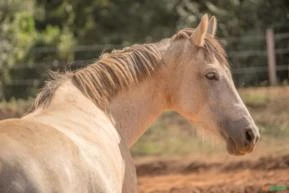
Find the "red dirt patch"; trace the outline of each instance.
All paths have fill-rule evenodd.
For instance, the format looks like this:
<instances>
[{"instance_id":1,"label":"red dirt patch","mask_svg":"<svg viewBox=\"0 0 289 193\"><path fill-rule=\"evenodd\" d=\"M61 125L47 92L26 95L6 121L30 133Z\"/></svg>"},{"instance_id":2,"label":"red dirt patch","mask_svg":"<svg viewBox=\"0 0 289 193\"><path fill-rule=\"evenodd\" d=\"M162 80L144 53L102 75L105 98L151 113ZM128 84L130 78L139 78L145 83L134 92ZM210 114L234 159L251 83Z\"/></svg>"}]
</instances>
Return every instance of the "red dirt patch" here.
<instances>
[{"instance_id":1,"label":"red dirt patch","mask_svg":"<svg viewBox=\"0 0 289 193\"><path fill-rule=\"evenodd\" d=\"M178 161L153 161L143 164L138 165L137 168L139 179L140 193L200 193L204 192L209 193L262 193L269 192L268 187L272 185L284 185L289 187L289 155L285 155L278 157L263 157L254 161L249 161L232 162L224 164L218 162L212 163L205 163L191 162L188 164L178 164ZM289 189L284 191L277 191L280 193L289 193Z\"/></svg>"}]
</instances>

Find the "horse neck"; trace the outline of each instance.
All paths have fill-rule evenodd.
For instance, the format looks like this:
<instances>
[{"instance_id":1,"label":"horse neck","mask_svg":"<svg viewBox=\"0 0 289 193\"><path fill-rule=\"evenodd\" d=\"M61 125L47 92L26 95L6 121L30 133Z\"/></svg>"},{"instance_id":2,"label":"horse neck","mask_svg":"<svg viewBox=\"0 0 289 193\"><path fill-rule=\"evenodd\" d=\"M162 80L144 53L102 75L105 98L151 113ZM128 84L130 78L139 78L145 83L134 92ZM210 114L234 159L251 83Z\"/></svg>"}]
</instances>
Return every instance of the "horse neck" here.
<instances>
[{"instance_id":1,"label":"horse neck","mask_svg":"<svg viewBox=\"0 0 289 193\"><path fill-rule=\"evenodd\" d=\"M149 77L140 84L120 93L108 104L106 112L96 106L91 100L86 97L68 80L65 82L57 89L49 106L43 109L38 109L30 114L26 115L23 119L30 119L40 121L53 126L60 124L71 125L75 128L85 129L89 132L95 133L99 124L103 122L109 131L107 131L112 133L112 137L115 138L117 132L129 147L144 133L146 129L161 113L166 107L166 102L163 90L163 86L165 83L159 73L158 76ZM112 129L112 124L116 129Z\"/></svg>"},{"instance_id":2,"label":"horse neck","mask_svg":"<svg viewBox=\"0 0 289 193\"><path fill-rule=\"evenodd\" d=\"M134 143L146 130L150 125L165 109L169 108L168 99L168 94L167 79L169 78L168 74L169 74L171 68L164 64L164 61L160 61L162 62L159 66L156 72L153 72L151 76L146 78L143 82L130 88L129 90L121 92L115 97L113 99L108 106L108 111L115 122L115 126L124 140L130 148ZM170 39L165 39L155 44L162 56L165 54L170 46Z\"/></svg>"},{"instance_id":3,"label":"horse neck","mask_svg":"<svg viewBox=\"0 0 289 193\"><path fill-rule=\"evenodd\" d=\"M124 141L130 146L143 134L148 126L160 115L162 111L168 107L166 97L166 86L167 68L162 66L155 72L137 85L132 85L129 89L120 91L110 102L106 107L106 112L99 108L89 99L81 93L79 89L77 89L69 79L63 83L56 91L50 104L47 108L37 110L31 114L27 115L26 118L38 116L37 117L49 116L59 120L68 122L70 121L75 122L75 120L79 120L85 124L85 122L95 122L97 126L97 121L109 118ZM164 41L156 44L159 48L160 53L164 53L168 46L168 41ZM99 116L106 116L106 118L99 118Z\"/></svg>"},{"instance_id":4,"label":"horse neck","mask_svg":"<svg viewBox=\"0 0 289 193\"><path fill-rule=\"evenodd\" d=\"M109 105L108 110L115 123L115 126L119 132L122 137L126 142L129 147L143 134L148 127L161 113L166 107L166 102L164 93L161 85L163 85L162 80L158 79L154 78L149 79L137 86L125 92L121 93L114 98Z\"/></svg>"},{"instance_id":5,"label":"horse neck","mask_svg":"<svg viewBox=\"0 0 289 193\"><path fill-rule=\"evenodd\" d=\"M107 109L115 124L115 126L123 139L124 139L130 148L134 143L146 130L153 121L162 113L164 109L168 108L167 91L167 80L169 68L163 64L162 60L158 67L157 71L152 73L152 75L144 79L140 84L132 86L127 90L125 90L116 95L108 105ZM164 40L155 44L162 55L164 54L170 45L170 40Z\"/></svg>"}]
</instances>

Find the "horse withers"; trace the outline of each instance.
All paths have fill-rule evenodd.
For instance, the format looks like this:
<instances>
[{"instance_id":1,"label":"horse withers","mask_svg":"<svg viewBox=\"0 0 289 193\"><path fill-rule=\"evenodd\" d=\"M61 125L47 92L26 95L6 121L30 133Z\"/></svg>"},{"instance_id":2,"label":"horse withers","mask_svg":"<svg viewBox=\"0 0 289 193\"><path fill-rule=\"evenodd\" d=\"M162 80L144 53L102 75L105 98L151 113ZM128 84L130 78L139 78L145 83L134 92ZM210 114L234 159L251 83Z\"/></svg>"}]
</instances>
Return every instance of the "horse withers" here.
<instances>
[{"instance_id":1,"label":"horse withers","mask_svg":"<svg viewBox=\"0 0 289 193\"><path fill-rule=\"evenodd\" d=\"M137 193L137 184L135 167L128 148L141 136L149 125L166 109L175 110L195 125L215 132L223 138L227 145L228 153L236 155L242 155L252 151L259 137L259 131L237 92L233 82L225 52L215 37L217 23L215 17L208 18L205 14L196 29L183 29L171 37L156 43L132 46L125 49L102 55L98 61L80 70L56 75L53 80L49 81L36 98L32 112L19 119L4 120L0 122L0 193Z\"/></svg>"}]
</instances>

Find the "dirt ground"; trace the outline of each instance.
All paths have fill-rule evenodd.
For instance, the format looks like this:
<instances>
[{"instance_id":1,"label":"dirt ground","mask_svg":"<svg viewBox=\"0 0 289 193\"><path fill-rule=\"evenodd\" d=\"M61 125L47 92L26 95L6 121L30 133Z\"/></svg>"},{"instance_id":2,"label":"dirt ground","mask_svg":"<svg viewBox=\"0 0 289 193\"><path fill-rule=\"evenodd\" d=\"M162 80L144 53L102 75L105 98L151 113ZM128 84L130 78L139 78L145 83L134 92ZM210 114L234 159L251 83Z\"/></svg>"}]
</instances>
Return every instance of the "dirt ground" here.
<instances>
[{"instance_id":1,"label":"dirt ground","mask_svg":"<svg viewBox=\"0 0 289 193\"><path fill-rule=\"evenodd\" d=\"M236 161L224 163L211 161L205 162L177 160L152 160L141 163L137 163L137 170L139 177L139 187L141 193L224 193L261 193L270 192L289 193L289 154L284 156L272 157L268 156L260 158L256 160ZM282 189L286 189L288 186L287 190L280 190Z\"/></svg>"}]
</instances>

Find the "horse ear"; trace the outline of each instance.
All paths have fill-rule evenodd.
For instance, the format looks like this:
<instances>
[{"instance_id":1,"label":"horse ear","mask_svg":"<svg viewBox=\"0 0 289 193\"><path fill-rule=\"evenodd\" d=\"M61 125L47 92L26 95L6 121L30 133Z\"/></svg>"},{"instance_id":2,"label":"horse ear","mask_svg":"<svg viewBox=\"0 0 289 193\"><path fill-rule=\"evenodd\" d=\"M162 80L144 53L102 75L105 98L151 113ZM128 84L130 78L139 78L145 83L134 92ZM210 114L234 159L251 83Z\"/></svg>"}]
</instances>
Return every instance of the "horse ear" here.
<instances>
[{"instance_id":1,"label":"horse ear","mask_svg":"<svg viewBox=\"0 0 289 193\"><path fill-rule=\"evenodd\" d=\"M208 15L206 14L203 16L202 16L201 20L198 26L193 33L191 37L191 39L196 46L203 47L206 33L207 33L208 25Z\"/></svg>"},{"instance_id":2,"label":"horse ear","mask_svg":"<svg viewBox=\"0 0 289 193\"><path fill-rule=\"evenodd\" d=\"M208 28L208 29L207 33L211 35L213 37L214 37L216 32L217 26L217 21L215 16L212 16L209 21Z\"/></svg>"}]
</instances>

